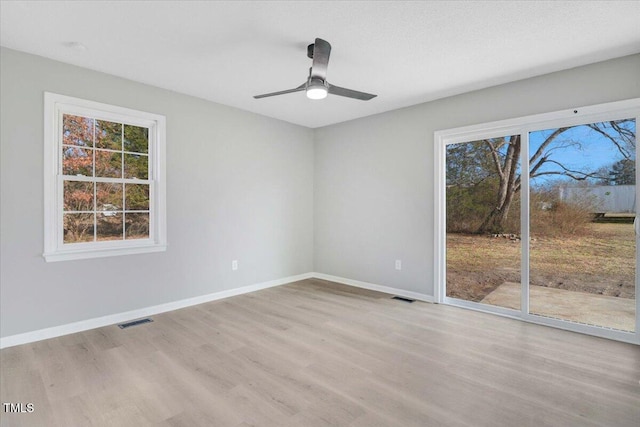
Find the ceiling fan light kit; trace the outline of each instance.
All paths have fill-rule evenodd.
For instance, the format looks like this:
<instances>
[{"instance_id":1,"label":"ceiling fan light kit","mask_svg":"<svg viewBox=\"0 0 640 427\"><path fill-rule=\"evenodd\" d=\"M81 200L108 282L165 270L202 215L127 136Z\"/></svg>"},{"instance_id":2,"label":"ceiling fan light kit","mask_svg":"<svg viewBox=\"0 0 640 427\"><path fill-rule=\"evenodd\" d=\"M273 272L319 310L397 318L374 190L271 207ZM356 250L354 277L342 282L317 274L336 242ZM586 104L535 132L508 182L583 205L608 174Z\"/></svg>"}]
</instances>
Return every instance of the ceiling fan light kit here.
<instances>
[{"instance_id":1,"label":"ceiling fan light kit","mask_svg":"<svg viewBox=\"0 0 640 427\"><path fill-rule=\"evenodd\" d=\"M317 37L314 43L309 45L307 49L307 56L313 60L312 65L309 71L309 76L306 82L296 88L254 96L255 99L258 99L302 91L305 91L308 98L314 100L324 99L330 94L346 97L359 100L370 100L378 95L361 92L332 85L326 80L327 69L331 50L331 45L326 41Z\"/></svg>"},{"instance_id":2,"label":"ceiling fan light kit","mask_svg":"<svg viewBox=\"0 0 640 427\"><path fill-rule=\"evenodd\" d=\"M311 79L307 86L306 91L306 97L313 100L317 100L326 98L328 94L328 89L326 84L319 79Z\"/></svg>"}]
</instances>

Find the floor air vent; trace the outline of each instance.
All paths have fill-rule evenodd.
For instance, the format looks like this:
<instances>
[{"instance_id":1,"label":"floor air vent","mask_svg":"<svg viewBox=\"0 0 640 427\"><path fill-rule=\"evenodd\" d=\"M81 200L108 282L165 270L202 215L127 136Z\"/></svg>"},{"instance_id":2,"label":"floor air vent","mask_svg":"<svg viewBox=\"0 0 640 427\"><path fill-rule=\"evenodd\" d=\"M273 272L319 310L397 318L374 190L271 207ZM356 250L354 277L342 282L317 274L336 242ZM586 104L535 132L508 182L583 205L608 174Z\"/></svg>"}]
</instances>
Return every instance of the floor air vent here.
<instances>
[{"instance_id":1,"label":"floor air vent","mask_svg":"<svg viewBox=\"0 0 640 427\"><path fill-rule=\"evenodd\" d=\"M392 299L393 299L409 303L412 303L416 300L399 296L393 296Z\"/></svg>"},{"instance_id":2,"label":"floor air vent","mask_svg":"<svg viewBox=\"0 0 640 427\"><path fill-rule=\"evenodd\" d=\"M153 320L149 318L144 318L146 319L141 319L125 323L119 324L118 323L119 328L124 329L135 326L147 323L153 322Z\"/></svg>"}]
</instances>

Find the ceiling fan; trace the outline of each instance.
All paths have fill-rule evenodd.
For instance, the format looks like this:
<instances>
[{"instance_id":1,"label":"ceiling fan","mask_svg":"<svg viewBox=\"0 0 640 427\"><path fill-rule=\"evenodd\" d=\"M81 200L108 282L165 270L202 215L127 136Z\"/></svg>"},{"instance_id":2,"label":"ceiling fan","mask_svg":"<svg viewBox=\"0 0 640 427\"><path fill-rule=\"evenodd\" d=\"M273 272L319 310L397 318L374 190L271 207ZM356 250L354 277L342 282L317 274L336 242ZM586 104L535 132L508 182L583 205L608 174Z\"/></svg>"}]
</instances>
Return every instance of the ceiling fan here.
<instances>
[{"instance_id":1,"label":"ceiling fan","mask_svg":"<svg viewBox=\"0 0 640 427\"><path fill-rule=\"evenodd\" d=\"M331 49L331 45L326 41L317 37L314 43L307 46L307 56L312 59L312 66L309 71L309 76L306 82L296 88L254 96L257 99L285 94L302 91L306 91L306 94L309 99L322 99L326 98L327 94L331 94L361 100L370 100L378 95L361 92L329 84L326 78L327 70Z\"/></svg>"}]
</instances>

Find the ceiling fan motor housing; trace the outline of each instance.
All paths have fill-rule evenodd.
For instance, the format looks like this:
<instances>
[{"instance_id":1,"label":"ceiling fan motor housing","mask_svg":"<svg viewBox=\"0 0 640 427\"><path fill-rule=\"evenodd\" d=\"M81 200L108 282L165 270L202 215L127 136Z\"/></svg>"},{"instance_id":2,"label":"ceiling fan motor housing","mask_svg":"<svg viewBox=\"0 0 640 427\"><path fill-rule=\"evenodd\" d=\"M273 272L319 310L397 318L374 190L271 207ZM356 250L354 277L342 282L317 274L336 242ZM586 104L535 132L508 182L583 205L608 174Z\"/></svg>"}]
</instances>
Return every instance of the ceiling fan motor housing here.
<instances>
[{"instance_id":1,"label":"ceiling fan motor housing","mask_svg":"<svg viewBox=\"0 0 640 427\"><path fill-rule=\"evenodd\" d=\"M328 84L324 79L317 77L312 77L310 76L307 83L307 87L315 87L322 86L328 89L329 85Z\"/></svg>"}]
</instances>

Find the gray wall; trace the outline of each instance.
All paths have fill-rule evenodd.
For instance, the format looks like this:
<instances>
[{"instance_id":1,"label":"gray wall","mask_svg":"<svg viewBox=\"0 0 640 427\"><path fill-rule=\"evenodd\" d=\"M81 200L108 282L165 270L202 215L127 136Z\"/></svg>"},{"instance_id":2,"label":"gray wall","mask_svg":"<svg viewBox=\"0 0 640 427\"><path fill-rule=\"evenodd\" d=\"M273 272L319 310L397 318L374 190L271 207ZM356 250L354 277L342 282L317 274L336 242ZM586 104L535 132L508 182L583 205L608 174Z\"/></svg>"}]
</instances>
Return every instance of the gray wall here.
<instances>
[{"instance_id":1,"label":"gray wall","mask_svg":"<svg viewBox=\"0 0 640 427\"><path fill-rule=\"evenodd\" d=\"M640 54L469 93L324 128L311 130L172 92L2 48L0 60L1 98L1 182L0 333L2 337L314 271L431 295L433 291L433 131L443 129L611 101L640 97ZM167 157L168 251L164 253L49 263L43 261L43 90L167 115ZM233 273L229 267L232 259L240 260L240 269ZM394 270L394 259L403 260L403 270Z\"/></svg>"},{"instance_id":2,"label":"gray wall","mask_svg":"<svg viewBox=\"0 0 640 427\"><path fill-rule=\"evenodd\" d=\"M313 271L313 131L305 128L187 96L3 48L0 56L1 100L1 182L0 335L6 336L121 312ZM43 90L165 115L167 119L167 185L168 251L163 253L46 263L41 255L43 251ZM238 259L240 267L235 273L231 271L231 259Z\"/></svg>"},{"instance_id":3,"label":"gray wall","mask_svg":"<svg viewBox=\"0 0 640 427\"><path fill-rule=\"evenodd\" d=\"M434 167L433 131L588 105L640 97L640 54L626 57L481 90L315 130L315 232L314 265L317 272L433 295L433 229ZM394 270L394 259L402 259L402 271Z\"/></svg>"}]
</instances>

